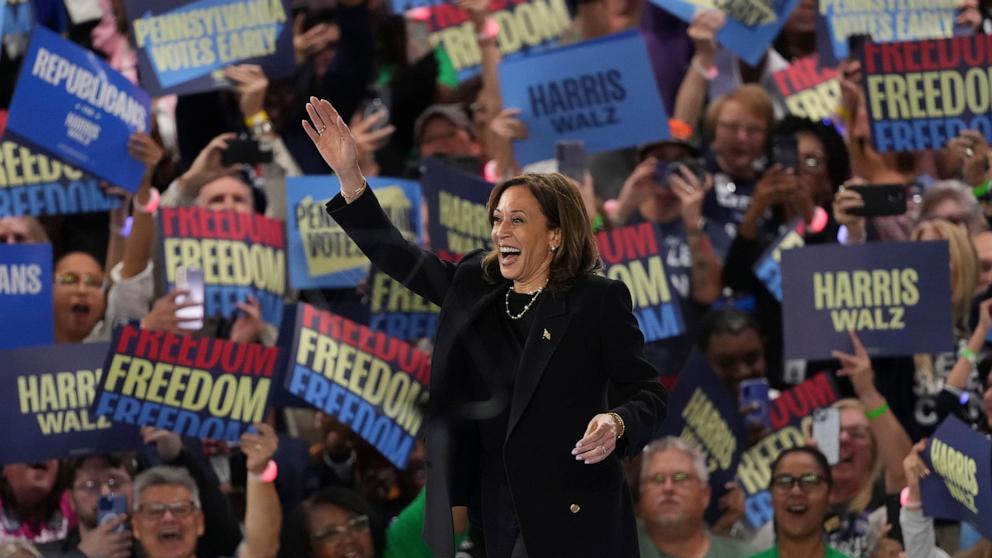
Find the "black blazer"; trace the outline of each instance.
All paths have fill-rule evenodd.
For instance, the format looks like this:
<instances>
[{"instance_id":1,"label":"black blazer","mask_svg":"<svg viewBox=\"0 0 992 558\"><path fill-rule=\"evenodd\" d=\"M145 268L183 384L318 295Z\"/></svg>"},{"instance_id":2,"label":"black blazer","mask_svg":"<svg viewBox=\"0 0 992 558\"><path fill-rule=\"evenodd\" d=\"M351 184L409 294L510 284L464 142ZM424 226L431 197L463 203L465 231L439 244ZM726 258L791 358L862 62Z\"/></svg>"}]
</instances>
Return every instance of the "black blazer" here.
<instances>
[{"instance_id":1,"label":"black blazer","mask_svg":"<svg viewBox=\"0 0 992 558\"><path fill-rule=\"evenodd\" d=\"M502 447L502 463L529 557L638 557L635 519L619 453L636 454L658 429L665 414L664 392L655 369L642 356L643 338L631 309L631 297L624 283L593 275L581 276L566 290L547 290L536 303L533 327L523 347L501 440L479 440L480 436L493 436L491 429L479 429L463 418L462 403L473 398L466 376L491 378L507 372L490 369L466 371L466 363L486 369L486 359L469 359L468 354L494 350L493 337L502 333L475 327L478 316L494 303L502 304L509 282L488 283L481 274L481 250L467 255L457 264L445 262L405 240L384 213L370 189L349 205L338 195L327 204L327 210L375 265L418 294L441 307L432 361L430 388L431 410L427 418L427 500L425 538L438 558L454 556L450 506L466 505L486 523L482 476L481 447ZM622 416L627 431L607 460L590 466L576 460L570 453L594 415L612 410Z\"/></svg>"}]
</instances>

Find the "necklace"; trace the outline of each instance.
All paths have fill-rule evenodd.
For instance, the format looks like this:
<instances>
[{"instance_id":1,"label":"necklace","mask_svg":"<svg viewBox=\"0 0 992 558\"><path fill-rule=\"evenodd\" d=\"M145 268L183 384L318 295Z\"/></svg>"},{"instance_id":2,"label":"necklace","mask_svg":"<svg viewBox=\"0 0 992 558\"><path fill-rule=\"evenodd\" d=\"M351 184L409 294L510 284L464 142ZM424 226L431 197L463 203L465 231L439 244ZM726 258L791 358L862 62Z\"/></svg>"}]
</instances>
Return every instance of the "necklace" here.
<instances>
[{"instance_id":1,"label":"necklace","mask_svg":"<svg viewBox=\"0 0 992 558\"><path fill-rule=\"evenodd\" d=\"M543 290L547 283L546 281L545 285L535 291L534 292L532 297L519 314L515 315L510 311L509 302L509 295L513 288L512 283L506 292L505 297L505 310L508 317L514 320L521 319L534 303Z\"/></svg>"}]
</instances>

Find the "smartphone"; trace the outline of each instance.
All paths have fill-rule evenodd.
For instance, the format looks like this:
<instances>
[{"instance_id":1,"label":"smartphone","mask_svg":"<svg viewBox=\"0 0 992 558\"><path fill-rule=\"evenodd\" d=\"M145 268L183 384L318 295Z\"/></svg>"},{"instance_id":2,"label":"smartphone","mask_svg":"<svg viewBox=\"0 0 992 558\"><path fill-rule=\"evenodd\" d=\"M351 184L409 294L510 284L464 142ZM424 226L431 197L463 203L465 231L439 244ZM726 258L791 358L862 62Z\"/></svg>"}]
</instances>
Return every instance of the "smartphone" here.
<instances>
[{"instance_id":1,"label":"smartphone","mask_svg":"<svg viewBox=\"0 0 992 558\"><path fill-rule=\"evenodd\" d=\"M854 185L845 187L860 194L864 203L863 207L849 210L849 214L866 217L900 215L907 212L907 184L864 184L862 185Z\"/></svg>"},{"instance_id":2,"label":"smartphone","mask_svg":"<svg viewBox=\"0 0 992 558\"><path fill-rule=\"evenodd\" d=\"M763 378L757 378L743 380L740 384L740 405L742 409L750 409L745 416L745 421L748 426L763 426L770 429L769 398L769 385L767 379Z\"/></svg>"},{"instance_id":3,"label":"smartphone","mask_svg":"<svg viewBox=\"0 0 992 558\"><path fill-rule=\"evenodd\" d=\"M828 464L833 465L839 461L839 441L840 431L839 410L835 408L814 409L812 428L812 436L816 443L818 448L824 455L827 458Z\"/></svg>"},{"instance_id":4,"label":"smartphone","mask_svg":"<svg viewBox=\"0 0 992 558\"><path fill-rule=\"evenodd\" d=\"M867 34L853 34L848 36L847 40L848 52L848 59L854 60L859 59L865 43L872 38Z\"/></svg>"},{"instance_id":5,"label":"smartphone","mask_svg":"<svg viewBox=\"0 0 992 558\"><path fill-rule=\"evenodd\" d=\"M376 131L385 127L389 124L390 114L387 106L381 98L376 97L370 100L365 106L363 113L363 120L366 120L372 117L372 115L381 110L385 110L385 115L378 120L376 122L368 131Z\"/></svg>"},{"instance_id":6,"label":"smartphone","mask_svg":"<svg viewBox=\"0 0 992 558\"><path fill-rule=\"evenodd\" d=\"M272 152L269 150L262 150L258 141L244 136L228 141L228 147L221 154L221 163L226 166L234 164L247 164L252 165L272 162Z\"/></svg>"},{"instance_id":7,"label":"smartphone","mask_svg":"<svg viewBox=\"0 0 992 558\"><path fill-rule=\"evenodd\" d=\"M98 525L102 525L111 521L121 516L127 516L127 503L126 496L122 494L112 493L100 496L98 502ZM125 530L125 525L122 523L115 528L114 532L121 532Z\"/></svg>"},{"instance_id":8,"label":"smartphone","mask_svg":"<svg viewBox=\"0 0 992 558\"><path fill-rule=\"evenodd\" d=\"M189 321L180 322L179 327L191 330L200 330L203 326L204 308L203 304L205 287L203 270L197 268L180 266L176 272L176 289L189 291L189 295L181 295L176 298L177 303L183 304L189 301L195 302L197 305L177 309L176 314L177 318Z\"/></svg>"},{"instance_id":9,"label":"smartphone","mask_svg":"<svg viewBox=\"0 0 992 558\"><path fill-rule=\"evenodd\" d=\"M772 139L772 147L771 162L780 164L786 168L797 169L799 160L798 145L795 135L791 134L775 134Z\"/></svg>"},{"instance_id":10,"label":"smartphone","mask_svg":"<svg viewBox=\"0 0 992 558\"><path fill-rule=\"evenodd\" d=\"M679 166L682 165L686 167L690 173L694 174L701 183L705 182L706 172L703 159L691 158L672 162L659 162L655 168L654 178L657 183L667 187L672 174L679 172Z\"/></svg>"},{"instance_id":11,"label":"smartphone","mask_svg":"<svg viewBox=\"0 0 992 558\"><path fill-rule=\"evenodd\" d=\"M558 163L558 172L582 184L586 168L586 153L583 140L563 140L556 142L555 146L557 163Z\"/></svg>"}]
</instances>

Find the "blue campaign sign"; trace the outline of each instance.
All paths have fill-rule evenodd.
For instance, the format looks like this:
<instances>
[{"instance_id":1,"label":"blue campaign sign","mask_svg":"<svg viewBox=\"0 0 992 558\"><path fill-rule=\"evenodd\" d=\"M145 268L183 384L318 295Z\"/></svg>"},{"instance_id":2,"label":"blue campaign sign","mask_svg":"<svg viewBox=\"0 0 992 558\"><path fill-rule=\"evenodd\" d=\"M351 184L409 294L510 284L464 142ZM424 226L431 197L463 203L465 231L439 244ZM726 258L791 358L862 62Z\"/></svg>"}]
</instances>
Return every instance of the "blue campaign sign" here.
<instances>
[{"instance_id":1,"label":"blue campaign sign","mask_svg":"<svg viewBox=\"0 0 992 558\"><path fill-rule=\"evenodd\" d=\"M727 490L726 485L735 478L741 453L746 443L744 423L736 397L719 379L701 354L697 351L691 355L670 397L670 409L677 411L667 413L660 432L655 437L670 436L680 437L693 445L705 454L710 474L710 485L713 493L707 513L707 521L714 522L720 513L718 501Z\"/></svg>"},{"instance_id":2,"label":"blue campaign sign","mask_svg":"<svg viewBox=\"0 0 992 558\"><path fill-rule=\"evenodd\" d=\"M825 0L818 3L816 29L818 50L823 64L833 66L849 56L848 37L864 34L877 43L926 39L947 38L956 35L958 30L955 23L961 4L958 0L935 0L920 4L904 3L862 3L837 0Z\"/></svg>"},{"instance_id":3,"label":"blue campaign sign","mask_svg":"<svg viewBox=\"0 0 992 558\"><path fill-rule=\"evenodd\" d=\"M187 94L231 87L230 82L222 75L225 67L238 64L259 64L270 79L289 76L295 67L292 40L292 13L287 0L127 0L126 5L131 36L136 47L142 83L155 97L171 93Z\"/></svg>"},{"instance_id":4,"label":"blue campaign sign","mask_svg":"<svg viewBox=\"0 0 992 558\"><path fill-rule=\"evenodd\" d=\"M415 343L422 338L433 339L437 327L440 308L412 291L380 270L372 271L367 289L368 294L366 298L369 308L369 327L374 331L381 331L392 337Z\"/></svg>"},{"instance_id":5,"label":"blue campaign sign","mask_svg":"<svg viewBox=\"0 0 992 558\"><path fill-rule=\"evenodd\" d=\"M521 59L503 62L500 66L500 81L504 105L521 109L520 119L528 126L528 138L514 143L515 156L521 165L554 157L555 142L566 139L583 140L589 153L613 150L669 138L668 119L648 59L643 39L637 32L629 32L577 44Z\"/></svg>"},{"instance_id":6,"label":"blue campaign sign","mask_svg":"<svg viewBox=\"0 0 992 558\"><path fill-rule=\"evenodd\" d=\"M88 343L84 344L68 344L0 351L0 420L8 433L16 433L16 442L0 443L0 463L30 463L49 459L130 450L140 447L141 439L137 428L98 418L89 411L101 376L102 365L109 349L109 343Z\"/></svg>"},{"instance_id":7,"label":"blue campaign sign","mask_svg":"<svg viewBox=\"0 0 992 558\"><path fill-rule=\"evenodd\" d=\"M339 192L340 184L337 177L317 176L287 178L287 220L290 286L295 289L356 287L367 275L370 263L344 231L325 211L325 203ZM421 243L421 185L409 180L384 177L369 177L367 181L389 218L408 240Z\"/></svg>"},{"instance_id":8,"label":"blue campaign sign","mask_svg":"<svg viewBox=\"0 0 992 558\"><path fill-rule=\"evenodd\" d=\"M777 36L791 13L798 4L798 0L780 0L762 1L746 0L711 2L707 0L650 0L656 5L666 10L689 24L699 11L717 9L726 13L726 22L715 38L723 45L750 65L756 67L771 43Z\"/></svg>"},{"instance_id":9,"label":"blue campaign sign","mask_svg":"<svg viewBox=\"0 0 992 558\"><path fill-rule=\"evenodd\" d=\"M0 218L27 214L32 216L94 212L103 212L120 207L121 198L107 193L97 178L86 174L64 163L9 140L2 140L0 144L0 196Z\"/></svg>"},{"instance_id":10,"label":"blue campaign sign","mask_svg":"<svg viewBox=\"0 0 992 558\"><path fill-rule=\"evenodd\" d=\"M52 249L50 244L0 244L0 316L4 317L0 322L0 348L12 348L36 345L48 345L53 343L53 268Z\"/></svg>"},{"instance_id":11,"label":"blue campaign sign","mask_svg":"<svg viewBox=\"0 0 992 558\"><path fill-rule=\"evenodd\" d=\"M41 26L37 26L24 59L11 103L5 136L37 148L115 185L136 192L146 170L144 164L127 155L127 141L132 132L148 132L151 128L150 97L93 53L70 42Z\"/></svg>"},{"instance_id":12,"label":"blue campaign sign","mask_svg":"<svg viewBox=\"0 0 992 558\"><path fill-rule=\"evenodd\" d=\"M172 430L186 436L235 442L256 423L263 420L285 364L280 348L217 339L141 329L129 324L116 330L108 351L104 350L104 374L100 376L92 409L95 417L105 417L114 422Z\"/></svg>"},{"instance_id":13,"label":"blue campaign sign","mask_svg":"<svg viewBox=\"0 0 992 558\"><path fill-rule=\"evenodd\" d=\"M855 246L810 246L784 251L782 255L784 355L787 359L830 359L833 350L851 351L848 331L855 331L871 357L893 356L945 352L953 349L948 245L946 241L928 242L881 242Z\"/></svg>"},{"instance_id":14,"label":"blue campaign sign","mask_svg":"<svg viewBox=\"0 0 992 558\"><path fill-rule=\"evenodd\" d=\"M624 282L630 291L634 313L646 342L651 342L683 335L686 330L677 294L672 287L672 283L665 265L664 238L658 226L650 223L629 226L597 233L597 242L607 277Z\"/></svg>"},{"instance_id":15,"label":"blue campaign sign","mask_svg":"<svg viewBox=\"0 0 992 558\"><path fill-rule=\"evenodd\" d=\"M441 257L458 256L480 248L489 248L491 244L491 228L486 206L493 185L478 176L464 173L433 158L428 158L424 163L424 171L421 181L424 199L428 209L427 228L428 245Z\"/></svg>"},{"instance_id":16,"label":"blue campaign sign","mask_svg":"<svg viewBox=\"0 0 992 558\"><path fill-rule=\"evenodd\" d=\"M933 474L921 479L920 486L924 514L929 517L943 518L969 522L987 538L992 538L992 486L988 481L992 476L992 442L985 436L973 430L951 414L937 429L931 437L923 456Z\"/></svg>"},{"instance_id":17,"label":"blue campaign sign","mask_svg":"<svg viewBox=\"0 0 992 558\"><path fill-rule=\"evenodd\" d=\"M802 220L798 219L787 227L786 231L770 246L766 250L753 266L754 273L774 297L781 302L782 298L781 251L804 246L805 242L801 232L804 227Z\"/></svg>"}]
</instances>

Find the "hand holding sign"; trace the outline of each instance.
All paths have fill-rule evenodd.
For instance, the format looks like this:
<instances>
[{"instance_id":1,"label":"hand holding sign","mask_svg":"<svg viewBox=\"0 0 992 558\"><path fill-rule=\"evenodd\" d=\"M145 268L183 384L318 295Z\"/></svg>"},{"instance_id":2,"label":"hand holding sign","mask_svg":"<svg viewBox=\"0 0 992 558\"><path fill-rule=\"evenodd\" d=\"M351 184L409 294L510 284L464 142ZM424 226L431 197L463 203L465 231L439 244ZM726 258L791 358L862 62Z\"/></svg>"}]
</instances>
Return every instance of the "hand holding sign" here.
<instances>
[{"instance_id":1,"label":"hand holding sign","mask_svg":"<svg viewBox=\"0 0 992 558\"><path fill-rule=\"evenodd\" d=\"M744 493L739 484L735 481L730 481L724 487L728 490L723 496L719 498L718 505L722 513L719 519L713 524L712 531L719 535L726 536L730 536L734 525L740 521L745 519L745 505L746 501Z\"/></svg>"},{"instance_id":2,"label":"hand holding sign","mask_svg":"<svg viewBox=\"0 0 992 558\"><path fill-rule=\"evenodd\" d=\"M143 443L149 445L154 444L159 458L165 462L170 462L178 458L183 449L183 442L179 435L174 432L167 430L148 426L141 429L141 435Z\"/></svg>"},{"instance_id":3,"label":"hand holding sign","mask_svg":"<svg viewBox=\"0 0 992 558\"><path fill-rule=\"evenodd\" d=\"M717 47L716 34L724 25L726 21L726 14L719 10L705 10L696 14L688 28L687 32L695 48L695 55L700 58L699 63L705 67L709 67L712 63Z\"/></svg>"},{"instance_id":4,"label":"hand holding sign","mask_svg":"<svg viewBox=\"0 0 992 558\"><path fill-rule=\"evenodd\" d=\"M962 130L957 137L951 139L947 142L946 149L954 156L955 162L960 165L964 181L968 184L981 184L985 178L988 163L989 147L984 137L980 132L973 130Z\"/></svg>"},{"instance_id":5,"label":"hand holding sign","mask_svg":"<svg viewBox=\"0 0 992 558\"><path fill-rule=\"evenodd\" d=\"M269 461L275 453L278 447L278 438L273 428L265 423L256 423L254 427L258 433L246 432L241 436L240 445L242 451L246 457L246 468L249 473L261 475L267 467Z\"/></svg>"},{"instance_id":6,"label":"hand holding sign","mask_svg":"<svg viewBox=\"0 0 992 558\"><path fill-rule=\"evenodd\" d=\"M129 155L133 158L143 163L147 167L146 176L150 175L154 168L162 159L164 155L164 150L148 133L140 132L135 132L129 137L127 147Z\"/></svg>"},{"instance_id":7,"label":"hand holding sign","mask_svg":"<svg viewBox=\"0 0 992 558\"><path fill-rule=\"evenodd\" d=\"M358 156L356 142L350 130L334 107L325 99L319 100L315 97L311 97L305 108L311 121L302 121L303 128L325 161L341 180L341 193L347 200L364 188L364 179L358 163Z\"/></svg>"},{"instance_id":8,"label":"hand holding sign","mask_svg":"<svg viewBox=\"0 0 992 558\"><path fill-rule=\"evenodd\" d=\"M923 438L913 446L911 450L904 459L902 464L909 491L908 498L910 505L915 503L918 507L920 503L920 491L919 484L921 479L929 475L930 471L921 456L927 444L926 438Z\"/></svg>"}]
</instances>

